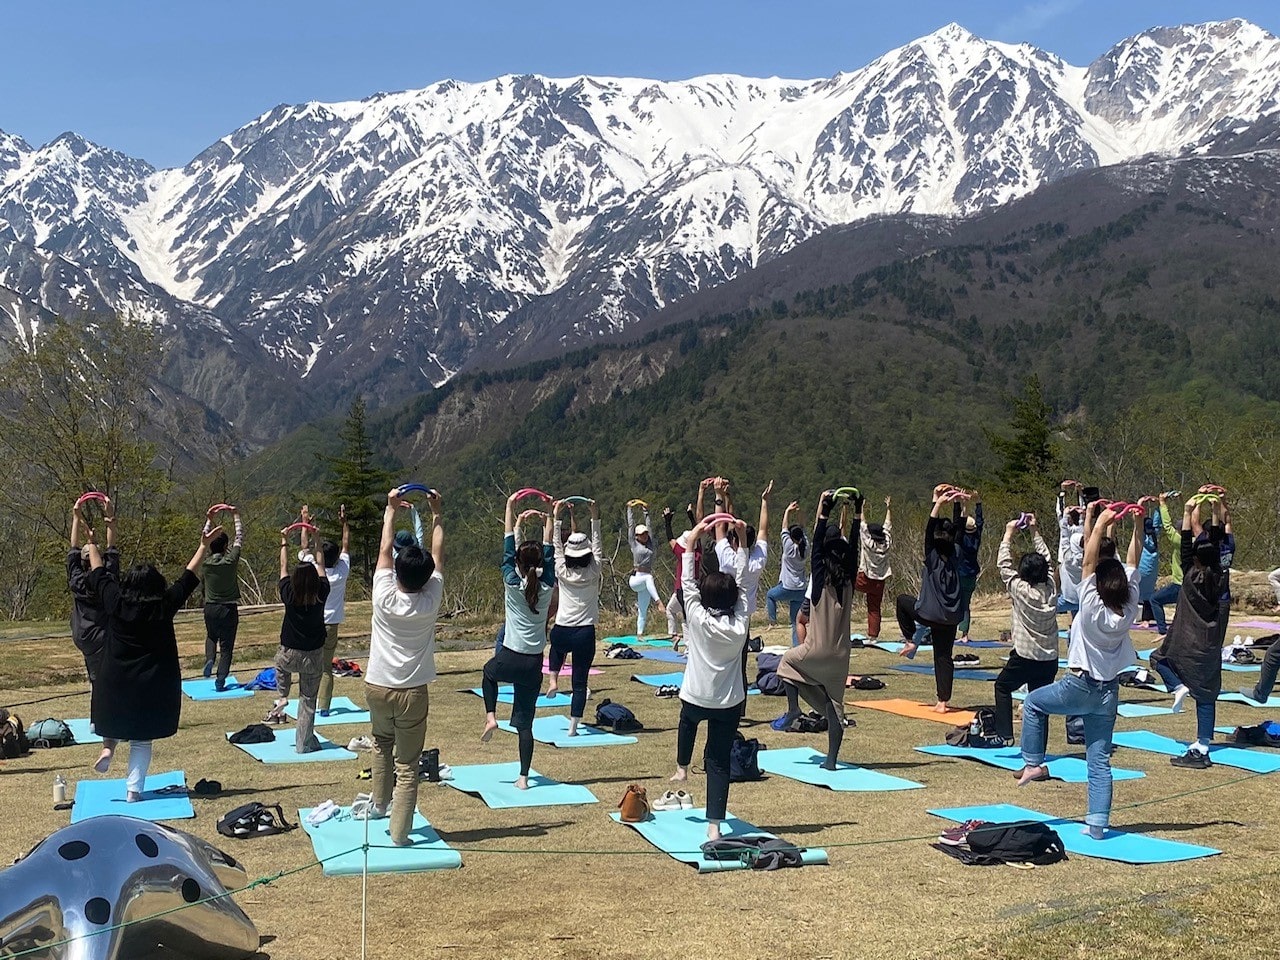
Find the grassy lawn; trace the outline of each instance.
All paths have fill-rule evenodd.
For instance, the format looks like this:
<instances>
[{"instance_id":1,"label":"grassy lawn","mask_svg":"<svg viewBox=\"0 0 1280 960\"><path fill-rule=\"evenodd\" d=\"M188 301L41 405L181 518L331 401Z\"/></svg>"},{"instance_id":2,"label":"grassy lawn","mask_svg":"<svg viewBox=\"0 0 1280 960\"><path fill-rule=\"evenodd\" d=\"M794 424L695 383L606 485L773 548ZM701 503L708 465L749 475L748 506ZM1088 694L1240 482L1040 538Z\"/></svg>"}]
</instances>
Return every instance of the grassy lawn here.
<instances>
[{"instance_id":1,"label":"grassy lawn","mask_svg":"<svg viewBox=\"0 0 1280 960\"><path fill-rule=\"evenodd\" d=\"M603 661L593 694L629 704L647 727L635 746L559 751L539 743L533 765L543 774L590 787L599 805L497 810L448 787L423 784L418 805L447 841L463 851L464 870L369 879L369 956L597 958L768 957L953 958L957 960L1062 960L1099 955L1117 960L1177 955L1193 960L1257 955L1280 937L1280 923L1263 892L1280 877L1274 829L1275 783L1228 768L1180 772L1160 756L1120 749L1116 765L1146 771L1146 779L1116 784L1115 825L1224 850L1221 856L1179 865L1135 867L1082 857L1035 870L965 867L927 847L944 823L924 812L931 807L1010 801L1064 817L1083 814L1085 787L1052 781L1019 791L1010 774L975 763L925 757L910 748L942 741L946 726L851 708L859 726L847 735L842 758L923 783L927 789L895 793L836 793L778 777L731 787L731 812L804 845L828 847L832 865L790 871L699 876L607 818L630 781L640 782L656 797L673 768L677 704L628 679L633 672L668 672L668 663ZM262 693L250 699L184 704L179 735L156 744L153 771L184 769L190 784L202 777L219 779L229 793L216 799L193 797L197 817L172 824L228 848L255 877L306 865L314 857L303 832L239 843L218 837L217 816L249 798L281 803L291 815L328 797L347 804L360 787L354 774L365 761L263 766L224 741L222 734L261 719L269 700ZM315 868L238 896L265 940L261 953L273 960L348 958L360 955L360 881L325 877ZM477 685L492 629L484 624L444 624L427 741L452 765L515 760L515 738L500 732L488 746L477 741L483 714L480 699L457 691ZM74 782L88 776L98 748L88 745L35 753L0 768L0 857L11 859L68 822L68 814L51 810L50 786L56 771ZM0 642L0 698L10 703L58 697L17 709L26 720L88 716L82 669L68 638ZM892 671L896 658L876 650L855 651L854 671L880 675L889 688L857 697L930 697L933 679ZM278 614L268 612L243 619L235 669L242 680L269 662L279 627ZM825 737L778 734L766 725L781 710L779 698L750 697L747 732L771 747L825 746ZM186 675L198 673L203 641L199 619L187 618L178 627ZM1188 715L1119 721L1118 727L1188 736L1195 721ZM359 652L367 640L367 605L348 606L346 651ZM989 683L957 681L957 706L991 703ZM1257 722L1265 712L1222 703L1219 724ZM976 619L975 635L994 635L1008 620L995 605ZM335 692L363 702L361 681L339 678ZM57 625L28 625L11 636L56 635ZM343 741L366 730L338 725L319 732ZM689 786L699 804L705 799L705 782L695 774ZM786 627L763 630L767 642L786 643ZM999 668L999 650L980 650L984 666ZM1062 722L1054 722L1051 746L1062 750ZM1160 700L1159 695L1129 690L1126 699ZM1154 634L1137 632L1139 646L1152 646ZM1250 675L1228 674L1228 689Z\"/></svg>"}]
</instances>

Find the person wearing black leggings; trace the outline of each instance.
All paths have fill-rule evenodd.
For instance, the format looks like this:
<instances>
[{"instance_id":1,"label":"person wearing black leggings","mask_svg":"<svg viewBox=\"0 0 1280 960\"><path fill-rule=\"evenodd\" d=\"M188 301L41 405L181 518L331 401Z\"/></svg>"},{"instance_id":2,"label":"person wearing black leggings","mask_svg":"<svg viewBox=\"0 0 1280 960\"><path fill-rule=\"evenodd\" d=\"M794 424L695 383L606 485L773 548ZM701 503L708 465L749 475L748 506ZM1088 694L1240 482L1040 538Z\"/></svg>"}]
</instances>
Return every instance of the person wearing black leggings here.
<instances>
[{"instance_id":1,"label":"person wearing black leggings","mask_svg":"<svg viewBox=\"0 0 1280 960\"><path fill-rule=\"evenodd\" d=\"M956 537L963 521L961 502L970 496L964 491L945 484L935 488L932 510L925 531L921 594L918 598L902 594L896 600L896 614L905 645L899 656L913 658L920 644L915 638L918 625L928 628L932 636L937 702L934 711L940 713L948 712L954 682L953 651L958 625L964 614L964 600L956 553ZM941 512L946 504L952 504L952 518L942 518Z\"/></svg>"},{"instance_id":2,"label":"person wearing black leggings","mask_svg":"<svg viewBox=\"0 0 1280 960\"><path fill-rule=\"evenodd\" d=\"M550 674L546 695L555 696L558 691L558 675L568 657L572 657L572 695L568 736L575 736L584 714L588 691L588 676L596 653L596 624L599 614L602 544L598 507L595 501L590 501L591 523L591 538L575 529L564 543L559 518L565 501L556 501L553 507L555 570L559 591L559 603L549 637L548 669Z\"/></svg>"},{"instance_id":3,"label":"person wearing black leggings","mask_svg":"<svg viewBox=\"0 0 1280 960\"><path fill-rule=\"evenodd\" d=\"M727 816L730 754L746 694L741 671L741 658L749 633L747 596L731 575L717 571L696 579L692 550L682 554L681 580L684 592L686 617L685 634L688 662L680 692L681 706L677 740L677 770L670 780L678 782L686 781L700 723L707 723L707 739L703 756L707 779L707 838L712 841L721 838L721 823ZM746 569L746 523L738 520L737 569ZM696 542L707 527L700 521L692 532L691 542Z\"/></svg>"}]
</instances>

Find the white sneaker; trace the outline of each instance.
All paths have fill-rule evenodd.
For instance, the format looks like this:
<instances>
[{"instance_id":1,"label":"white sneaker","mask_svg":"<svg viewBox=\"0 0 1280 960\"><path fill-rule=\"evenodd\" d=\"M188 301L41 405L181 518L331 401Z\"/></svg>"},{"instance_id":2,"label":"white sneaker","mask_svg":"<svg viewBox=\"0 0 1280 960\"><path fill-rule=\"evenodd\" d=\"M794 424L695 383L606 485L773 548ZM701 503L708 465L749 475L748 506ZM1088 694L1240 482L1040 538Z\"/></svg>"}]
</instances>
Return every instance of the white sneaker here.
<instances>
[{"instance_id":1,"label":"white sneaker","mask_svg":"<svg viewBox=\"0 0 1280 960\"><path fill-rule=\"evenodd\" d=\"M373 751L373 740L367 735L363 735L351 739L347 746L348 751L354 752Z\"/></svg>"},{"instance_id":2,"label":"white sneaker","mask_svg":"<svg viewBox=\"0 0 1280 960\"><path fill-rule=\"evenodd\" d=\"M651 810L662 811L679 810L683 808L676 792L668 790L661 795L651 806Z\"/></svg>"},{"instance_id":3,"label":"white sneaker","mask_svg":"<svg viewBox=\"0 0 1280 960\"><path fill-rule=\"evenodd\" d=\"M1189 693L1189 688L1183 684L1174 690L1173 695L1173 702L1171 708L1171 712L1175 714L1183 713L1183 704L1185 699Z\"/></svg>"},{"instance_id":4,"label":"white sneaker","mask_svg":"<svg viewBox=\"0 0 1280 960\"><path fill-rule=\"evenodd\" d=\"M683 789L676 791L676 797L680 805L680 809L692 809L694 806L693 796Z\"/></svg>"},{"instance_id":5,"label":"white sneaker","mask_svg":"<svg viewBox=\"0 0 1280 960\"><path fill-rule=\"evenodd\" d=\"M353 820L379 820L387 817L387 812L379 808L372 800L371 795L367 794L359 794L351 806L350 815Z\"/></svg>"}]
</instances>

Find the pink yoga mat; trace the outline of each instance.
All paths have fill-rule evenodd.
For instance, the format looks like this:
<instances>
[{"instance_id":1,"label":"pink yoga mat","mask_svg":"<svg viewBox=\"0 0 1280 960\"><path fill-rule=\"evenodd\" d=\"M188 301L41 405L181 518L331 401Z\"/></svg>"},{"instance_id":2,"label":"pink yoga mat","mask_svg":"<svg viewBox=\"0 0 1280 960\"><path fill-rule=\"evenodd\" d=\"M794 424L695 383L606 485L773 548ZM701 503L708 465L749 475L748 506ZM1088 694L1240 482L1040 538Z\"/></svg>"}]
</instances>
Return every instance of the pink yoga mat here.
<instances>
[{"instance_id":1,"label":"pink yoga mat","mask_svg":"<svg viewBox=\"0 0 1280 960\"><path fill-rule=\"evenodd\" d=\"M571 654L561 671L561 675L567 675L570 671L570 665L572 661ZM544 675L550 676L549 664L544 659L542 672ZM599 675L604 672L595 668L588 670L588 675Z\"/></svg>"},{"instance_id":2,"label":"pink yoga mat","mask_svg":"<svg viewBox=\"0 0 1280 960\"><path fill-rule=\"evenodd\" d=\"M1233 625L1237 627L1260 630L1266 630L1276 632L1280 632L1280 623L1276 623L1263 621L1243 621Z\"/></svg>"}]
</instances>

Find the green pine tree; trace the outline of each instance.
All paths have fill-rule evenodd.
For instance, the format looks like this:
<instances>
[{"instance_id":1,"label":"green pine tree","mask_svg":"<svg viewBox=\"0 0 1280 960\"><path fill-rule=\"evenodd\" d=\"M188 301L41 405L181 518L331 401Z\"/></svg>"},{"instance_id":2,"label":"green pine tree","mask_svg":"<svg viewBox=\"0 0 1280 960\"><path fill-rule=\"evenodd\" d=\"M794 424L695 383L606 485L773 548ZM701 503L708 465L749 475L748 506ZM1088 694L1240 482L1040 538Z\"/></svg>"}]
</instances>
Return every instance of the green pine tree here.
<instances>
[{"instance_id":1,"label":"green pine tree","mask_svg":"<svg viewBox=\"0 0 1280 960\"><path fill-rule=\"evenodd\" d=\"M1014 494L1032 494L1055 486L1060 472L1060 452L1054 440L1051 423L1052 409L1045 400L1038 376L1032 375L1026 379L1022 397L1013 397L1013 414L1009 423L1010 435L1006 436L984 428L984 432L993 452L1001 462L996 474L1000 485Z\"/></svg>"},{"instance_id":2,"label":"green pine tree","mask_svg":"<svg viewBox=\"0 0 1280 960\"><path fill-rule=\"evenodd\" d=\"M332 539L339 531L337 520L339 507L344 506L351 531L351 550L353 573L358 572L368 586L371 582L379 545L386 492L393 483L389 472L377 465L366 425L366 407L362 396L358 395L353 402L339 434L343 450L337 457L319 456L330 468L331 474L327 491L323 498L325 527L321 534Z\"/></svg>"}]
</instances>

